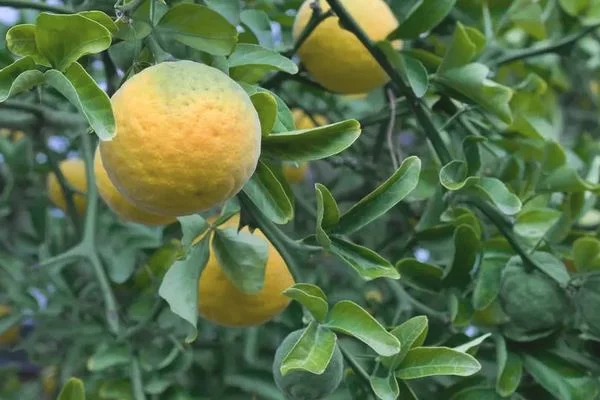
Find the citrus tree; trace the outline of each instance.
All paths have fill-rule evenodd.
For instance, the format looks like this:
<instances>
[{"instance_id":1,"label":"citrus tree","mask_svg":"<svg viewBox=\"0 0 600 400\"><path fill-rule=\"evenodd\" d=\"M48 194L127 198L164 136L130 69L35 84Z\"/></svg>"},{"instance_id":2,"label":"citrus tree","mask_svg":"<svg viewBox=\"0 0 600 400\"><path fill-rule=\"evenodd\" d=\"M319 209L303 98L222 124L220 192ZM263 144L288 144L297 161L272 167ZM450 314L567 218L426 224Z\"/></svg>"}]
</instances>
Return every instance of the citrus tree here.
<instances>
[{"instance_id":1,"label":"citrus tree","mask_svg":"<svg viewBox=\"0 0 600 400\"><path fill-rule=\"evenodd\" d=\"M526 399L593 400L600 397L600 247L598 108L600 100L600 0L0 0L4 46L0 52L0 391L1 399L227 400L444 399L459 400Z\"/></svg>"}]
</instances>

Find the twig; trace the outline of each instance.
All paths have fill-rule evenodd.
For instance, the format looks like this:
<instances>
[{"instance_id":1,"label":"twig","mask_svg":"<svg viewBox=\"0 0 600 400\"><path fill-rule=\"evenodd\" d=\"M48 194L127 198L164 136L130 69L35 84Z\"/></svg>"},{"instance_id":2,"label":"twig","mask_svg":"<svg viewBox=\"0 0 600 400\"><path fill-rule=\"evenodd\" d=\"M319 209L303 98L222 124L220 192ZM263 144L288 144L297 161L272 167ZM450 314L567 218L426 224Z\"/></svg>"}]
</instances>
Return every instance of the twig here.
<instances>
[{"instance_id":1,"label":"twig","mask_svg":"<svg viewBox=\"0 0 600 400\"><path fill-rule=\"evenodd\" d=\"M43 3L36 2L25 0L0 0L0 6L4 6L11 7L19 9L31 9L56 13L63 14L69 14L75 12L68 8L60 6L56 6Z\"/></svg>"},{"instance_id":2,"label":"twig","mask_svg":"<svg viewBox=\"0 0 600 400\"><path fill-rule=\"evenodd\" d=\"M539 47L534 47L526 49L513 51L507 53L503 56L491 61L491 65L499 66L511 62L544 54L556 52L570 46L579 40L597 29L600 25L600 24L596 24L583 29L582 31L573 33L554 43L552 43Z\"/></svg>"},{"instance_id":3,"label":"twig","mask_svg":"<svg viewBox=\"0 0 600 400\"><path fill-rule=\"evenodd\" d=\"M390 77L397 90L407 98L409 106L417 118L424 131L434 148L442 164L448 164L452 159L450 153L433 121L427 106L418 98L414 94L409 87L405 84L401 75L389 61L383 52L373 44L371 40L348 12L342 4L340 0L327 0L327 1L338 17L343 27L353 33L366 48L384 70Z\"/></svg>"},{"instance_id":4,"label":"twig","mask_svg":"<svg viewBox=\"0 0 600 400\"><path fill-rule=\"evenodd\" d=\"M386 135L389 148L390 156L394 170L395 172L399 167L399 162L395 152L395 148L393 140L393 135L396 122L396 105L394 93L391 89L386 89L386 94L388 98L390 110L389 122L388 125Z\"/></svg>"}]
</instances>

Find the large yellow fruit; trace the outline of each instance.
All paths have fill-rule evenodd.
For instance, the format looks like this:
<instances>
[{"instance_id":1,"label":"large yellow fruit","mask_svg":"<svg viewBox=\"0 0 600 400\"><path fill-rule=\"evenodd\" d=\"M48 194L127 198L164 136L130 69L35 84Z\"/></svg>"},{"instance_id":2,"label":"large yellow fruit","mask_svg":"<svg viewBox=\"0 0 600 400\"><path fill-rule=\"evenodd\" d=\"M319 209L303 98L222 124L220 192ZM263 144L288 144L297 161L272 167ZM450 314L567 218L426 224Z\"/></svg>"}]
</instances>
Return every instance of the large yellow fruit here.
<instances>
[{"instance_id":1,"label":"large yellow fruit","mask_svg":"<svg viewBox=\"0 0 600 400\"><path fill-rule=\"evenodd\" d=\"M86 198L84 195L87 191L87 181L85 171L85 164L83 160L79 159L68 159L63 161L59 164L59 168L70 186L78 192L73 194L73 200L76 210L79 215L84 215L86 207ZM47 184L48 196L54 205L66 212L67 210L67 202L58 180L54 173L50 173L47 178Z\"/></svg>"},{"instance_id":2,"label":"large yellow fruit","mask_svg":"<svg viewBox=\"0 0 600 400\"><path fill-rule=\"evenodd\" d=\"M382 85L389 81L389 77L354 34L340 27L338 18L334 16L328 18L321 22L299 49L298 54L304 65L318 83L331 91L346 94L355 94L364 93ZM398 22L387 4L382 0L341 0L343 5L372 41L382 40L398 26ZM310 20L312 13L311 4L313 0L306 0L299 9L293 28L293 37L297 40ZM326 0L320 0L320 5L323 12L327 12L330 8Z\"/></svg>"},{"instance_id":3,"label":"large yellow fruit","mask_svg":"<svg viewBox=\"0 0 600 400\"><path fill-rule=\"evenodd\" d=\"M102 161L111 180L122 194L136 206L159 215L182 216L206 210L230 198L238 193L254 172L260 155L261 138L260 121L249 97L239 85L218 69L191 61L162 62L148 68L128 80L115 94L112 99L117 129L116 138L100 143Z\"/></svg>"},{"instance_id":4,"label":"large yellow fruit","mask_svg":"<svg viewBox=\"0 0 600 400\"><path fill-rule=\"evenodd\" d=\"M212 250L208 262L199 279L199 297L198 308L199 312L204 318L221 325L231 327L246 327L259 325L271 319L286 308L290 300L281 293L294 284L294 280L285 262L273 245L269 242L269 250L265 273L265 280L262 290L254 294L246 294L239 290L229 279L221 268ZM225 228L238 227L239 218L234 217L221 227ZM267 240L263 234L257 229L253 233L263 240Z\"/></svg>"},{"instance_id":5,"label":"large yellow fruit","mask_svg":"<svg viewBox=\"0 0 600 400\"><path fill-rule=\"evenodd\" d=\"M98 147L95 152L94 167L96 185L100 196L113 211L119 216L125 220L139 223L147 225L161 225L170 223L176 220L173 216L162 216L148 212L139 208L134 205L123 196L114 185L110 179L104 168Z\"/></svg>"},{"instance_id":6,"label":"large yellow fruit","mask_svg":"<svg viewBox=\"0 0 600 400\"><path fill-rule=\"evenodd\" d=\"M285 178L291 183L296 184L300 183L304 180L309 169L308 162L301 162L296 164L288 163L283 163L282 170ZM301 109L297 108L292 110L296 129L308 129L316 127L315 120L319 126L328 124L327 119L322 115L314 115L314 120Z\"/></svg>"},{"instance_id":7,"label":"large yellow fruit","mask_svg":"<svg viewBox=\"0 0 600 400\"><path fill-rule=\"evenodd\" d=\"M13 344L18 341L19 335L19 326L17 325L11 327L5 331L0 337L0 347L2 346L9 345ZM9 316L11 312L11 308L8 306L0 304L0 319Z\"/></svg>"}]
</instances>

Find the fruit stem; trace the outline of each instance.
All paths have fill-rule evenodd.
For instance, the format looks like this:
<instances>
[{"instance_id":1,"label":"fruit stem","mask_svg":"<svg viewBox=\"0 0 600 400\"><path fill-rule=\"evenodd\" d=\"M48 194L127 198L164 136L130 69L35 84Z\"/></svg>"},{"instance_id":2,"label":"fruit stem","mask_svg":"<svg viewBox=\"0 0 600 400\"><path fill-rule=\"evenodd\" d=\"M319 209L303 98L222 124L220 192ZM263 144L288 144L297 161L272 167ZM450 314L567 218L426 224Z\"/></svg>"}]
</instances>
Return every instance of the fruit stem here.
<instances>
[{"instance_id":1,"label":"fruit stem","mask_svg":"<svg viewBox=\"0 0 600 400\"><path fill-rule=\"evenodd\" d=\"M346 361L350 366L356 375L360 377L364 381L365 385L369 388L369 391L372 391L370 382L370 378L366 371L362 367L350 352L349 352L343 347L338 340L338 346L343 356Z\"/></svg>"},{"instance_id":2,"label":"fruit stem","mask_svg":"<svg viewBox=\"0 0 600 400\"><path fill-rule=\"evenodd\" d=\"M452 158L449 151L433 121L427 106L419 99L405 83L401 75L389 61L385 55L380 49L376 47L367 35L349 13L342 4L340 0L326 0L339 19L342 27L354 34L376 60L385 72L390 76L393 85L397 91L407 98L409 106L417 118L440 160L444 165L450 162Z\"/></svg>"}]
</instances>

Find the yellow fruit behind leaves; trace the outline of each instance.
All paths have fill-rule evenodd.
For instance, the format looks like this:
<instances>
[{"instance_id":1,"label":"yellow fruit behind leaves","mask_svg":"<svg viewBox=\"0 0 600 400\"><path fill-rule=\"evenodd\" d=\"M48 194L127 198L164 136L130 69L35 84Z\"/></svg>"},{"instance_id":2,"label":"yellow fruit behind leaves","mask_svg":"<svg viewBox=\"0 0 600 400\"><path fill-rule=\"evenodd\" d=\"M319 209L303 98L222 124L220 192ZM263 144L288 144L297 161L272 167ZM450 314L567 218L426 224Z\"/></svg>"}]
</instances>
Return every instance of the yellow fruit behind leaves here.
<instances>
[{"instance_id":1,"label":"yellow fruit behind leaves","mask_svg":"<svg viewBox=\"0 0 600 400\"><path fill-rule=\"evenodd\" d=\"M71 188L78 192L73 194L73 200L76 210L79 215L84 215L86 207L87 180L85 173L85 163L80 159L75 158L64 160L59 164L59 168L65 178L66 182L71 186ZM67 201L55 173L50 173L47 178L47 189L49 198L54 205L67 213Z\"/></svg>"},{"instance_id":2,"label":"yellow fruit behind leaves","mask_svg":"<svg viewBox=\"0 0 600 400\"><path fill-rule=\"evenodd\" d=\"M112 103L116 120L117 132L115 139L100 143L102 161L110 178L120 192L137 207L159 215L180 216L206 210L234 196L250 178L255 170L260 153L261 129L258 115L249 97L240 85L219 70L206 65L190 61L164 62L146 69L127 81L113 96Z\"/></svg>"},{"instance_id":3,"label":"yellow fruit behind leaves","mask_svg":"<svg viewBox=\"0 0 600 400\"><path fill-rule=\"evenodd\" d=\"M127 200L118 190L111 181L103 165L99 150L97 147L94 158L94 169L96 185L100 196L113 211L124 220L149 225L159 225L168 224L175 221L175 217L158 215L140 209Z\"/></svg>"},{"instance_id":4,"label":"yellow fruit behind leaves","mask_svg":"<svg viewBox=\"0 0 600 400\"><path fill-rule=\"evenodd\" d=\"M18 341L19 337L20 330L18 325L9 328L0 335L0 347L8 345L12 345ZM4 305L0 304L0 319L9 316L12 310L9 306Z\"/></svg>"},{"instance_id":5,"label":"yellow fruit behind leaves","mask_svg":"<svg viewBox=\"0 0 600 400\"><path fill-rule=\"evenodd\" d=\"M269 250L265 273L265 279L263 288L260 292L253 294L247 294L240 291L229 279L223 271L215 255L212 251L208 262L199 279L199 297L198 310L203 317L217 324L230 327L247 327L259 325L273 318L285 309L291 300L283 295L283 291L294 284L294 280L285 262L273 245L269 242ZM239 223L239 217L234 217L221 227L226 228L237 227ZM267 240L263 234L258 229L253 232L262 239ZM247 231L247 227L243 229Z\"/></svg>"},{"instance_id":6,"label":"yellow fruit behind leaves","mask_svg":"<svg viewBox=\"0 0 600 400\"><path fill-rule=\"evenodd\" d=\"M328 124L328 120L322 115L314 115L314 120L301 109L295 107L292 111L296 128L297 130L308 129ZM295 184L301 183L304 180L309 169L309 165L306 161L294 164L290 163L283 163L282 170L284 176L290 183Z\"/></svg>"},{"instance_id":7,"label":"yellow fruit behind leaves","mask_svg":"<svg viewBox=\"0 0 600 400\"><path fill-rule=\"evenodd\" d=\"M388 76L354 34L340 27L338 18L334 16L328 18L321 22L299 49L298 54L302 62L317 82L331 91L346 94L356 94L368 92L390 80ZM373 42L382 40L398 26L398 22L387 4L382 0L342 0L341 3ZM299 9L293 28L293 34L296 41L309 22L312 14L311 0L306 0ZM319 0L321 11L327 12L330 8L326 0Z\"/></svg>"}]
</instances>

